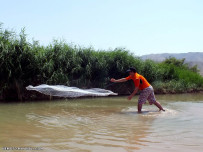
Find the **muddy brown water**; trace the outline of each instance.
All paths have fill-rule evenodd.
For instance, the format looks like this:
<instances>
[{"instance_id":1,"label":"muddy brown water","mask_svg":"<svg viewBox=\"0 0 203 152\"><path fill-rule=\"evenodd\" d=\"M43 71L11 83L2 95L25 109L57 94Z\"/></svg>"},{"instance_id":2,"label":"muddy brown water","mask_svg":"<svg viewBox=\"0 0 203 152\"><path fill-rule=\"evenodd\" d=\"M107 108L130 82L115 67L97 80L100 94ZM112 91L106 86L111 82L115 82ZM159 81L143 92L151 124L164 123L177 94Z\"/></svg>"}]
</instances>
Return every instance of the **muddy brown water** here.
<instances>
[{"instance_id":1,"label":"muddy brown water","mask_svg":"<svg viewBox=\"0 0 203 152\"><path fill-rule=\"evenodd\" d=\"M177 152L181 151L188 152L201 152L203 149L203 94L197 94L163 95L157 95L156 97L166 110L166 112L159 112L155 106L147 104L143 105L143 113L137 114L137 102L138 96L134 97L131 102L124 97L111 97L99 98L77 99L69 100L67 99L55 101L20 103L4 103L0 104L0 151L34 151L31 148L40 148L35 151L58 152L132 152L136 151L141 152ZM28 148L20 150L16 148Z\"/></svg>"}]
</instances>

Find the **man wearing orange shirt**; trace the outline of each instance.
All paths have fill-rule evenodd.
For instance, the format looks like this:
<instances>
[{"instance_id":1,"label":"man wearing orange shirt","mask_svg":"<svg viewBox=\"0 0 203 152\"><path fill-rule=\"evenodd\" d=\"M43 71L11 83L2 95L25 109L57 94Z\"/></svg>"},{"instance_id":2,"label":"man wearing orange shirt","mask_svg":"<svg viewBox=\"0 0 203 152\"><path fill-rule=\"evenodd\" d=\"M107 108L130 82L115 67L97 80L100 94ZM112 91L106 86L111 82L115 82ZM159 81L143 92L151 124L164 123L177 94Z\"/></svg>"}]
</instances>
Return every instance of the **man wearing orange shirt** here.
<instances>
[{"instance_id":1,"label":"man wearing orange shirt","mask_svg":"<svg viewBox=\"0 0 203 152\"><path fill-rule=\"evenodd\" d=\"M156 105L159 109L160 110L165 111L162 107L160 103L156 101L153 88L145 78L141 75L137 73L135 68L128 68L130 69L126 71L129 73L129 76L125 78L117 79L117 80L113 78L112 77L111 82L124 82L129 80L132 79L135 85L135 88L133 92L128 98L128 100L131 100L133 96L137 93L138 90L142 90L141 91L138 101L138 112L141 112L142 106L142 104L146 103L146 100L148 100L150 105L152 104Z\"/></svg>"}]
</instances>

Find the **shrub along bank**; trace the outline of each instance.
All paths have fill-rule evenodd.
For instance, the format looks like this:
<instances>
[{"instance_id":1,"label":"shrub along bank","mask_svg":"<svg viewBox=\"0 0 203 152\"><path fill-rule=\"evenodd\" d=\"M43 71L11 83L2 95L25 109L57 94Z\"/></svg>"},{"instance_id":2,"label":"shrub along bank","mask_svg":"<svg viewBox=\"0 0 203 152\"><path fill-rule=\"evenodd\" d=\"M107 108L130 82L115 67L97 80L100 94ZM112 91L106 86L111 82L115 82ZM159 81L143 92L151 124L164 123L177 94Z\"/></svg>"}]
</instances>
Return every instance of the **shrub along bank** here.
<instances>
[{"instance_id":1,"label":"shrub along bank","mask_svg":"<svg viewBox=\"0 0 203 152\"><path fill-rule=\"evenodd\" d=\"M23 29L19 35L14 32L6 30L0 26L0 100L33 100L47 98L34 92L26 91L25 87L29 85L50 84L54 85L59 84L70 86L74 86L82 88L87 88L96 87L110 89L121 94L129 94L133 89L133 83L129 82L122 84L116 84L110 85L109 78L119 78L127 76L126 70L130 67L136 67L137 71L144 76L153 86L156 93L173 93L194 92L203 90L203 78L195 67L189 68L184 62L184 60L178 60L174 58L170 58L161 63L157 63L153 61L149 60L144 61L130 53L126 50L122 48L117 48L113 50L103 50L97 51L92 48L83 48L67 44L67 43L55 40L48 46L41 46L38 41L28 42Z\"/></svg>"}]
</instances>

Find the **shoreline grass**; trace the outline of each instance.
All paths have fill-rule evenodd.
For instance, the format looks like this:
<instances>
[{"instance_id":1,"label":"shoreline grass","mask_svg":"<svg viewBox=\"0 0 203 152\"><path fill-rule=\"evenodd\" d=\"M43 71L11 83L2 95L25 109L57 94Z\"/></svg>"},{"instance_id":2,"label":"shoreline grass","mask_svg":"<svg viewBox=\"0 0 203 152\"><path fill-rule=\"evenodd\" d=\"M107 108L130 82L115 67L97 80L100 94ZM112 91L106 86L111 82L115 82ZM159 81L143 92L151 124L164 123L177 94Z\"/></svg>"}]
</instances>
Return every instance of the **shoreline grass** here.
<instances>
[{"instance_id":1,"label":"shoreline grass","mask_svg":"<svg viewBox=\"0 0 203 152\"><path fill-rule=\"evenodd\" d=\"M95 87L104 88L110 83L109 81L112 77L116 78L127 77L125 70L132 66L137 68L138 73L142 74L153 86L156 93L180 93L202 91L203 89L203 78L195 67L189 68L184 62L184 60L178 60L174 58L169 58L160 64L150 60L144 61L130 53L129 51L122 48L117 48L113 50L95 50L92 48L84 48L73 46L63 42L55 40L49 46L42 46L36 41L29 43L26 39L26 35L24 30L18 35L14 32L2 28L0 24L0 100L25 100L43 98L47 98L42 95L39 95L34 92L25 91L25 87L29 85L50 84L54 85L59 84L70 86L74 86L82 88L88 88ZM133 90L133 85L130 81L124 84L126 85L121 84L113 85L106 88L121 94L129 94L129 92Z\"/></svg>"}]
</instances>

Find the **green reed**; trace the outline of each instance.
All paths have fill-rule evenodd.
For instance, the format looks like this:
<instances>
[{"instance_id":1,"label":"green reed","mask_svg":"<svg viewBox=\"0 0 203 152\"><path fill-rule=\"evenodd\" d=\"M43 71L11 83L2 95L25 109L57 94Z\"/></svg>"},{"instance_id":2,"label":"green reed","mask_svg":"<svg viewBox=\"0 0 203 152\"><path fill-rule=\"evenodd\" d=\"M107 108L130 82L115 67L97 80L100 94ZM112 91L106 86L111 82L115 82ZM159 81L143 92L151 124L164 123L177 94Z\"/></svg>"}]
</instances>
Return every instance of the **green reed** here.
<instances>
[{"instance_id":1,"label":"green reed","mask_svg":"<svg viewBox=\"0 0 203 152\"><path fill-rule=\"evenodd\" d=\"M71 45L62 41L55 40L47 46L40 45L38 41L34 41L31 43L26 40L26 35L23 29L19 35L11 31L3 29L1 24L0 27L0 100L27 100L40 98L42 96L33 96L34 92L30 93L24 88L29 85L50 84L59 84L84 88L96 87L107 88L117 92L126 94L133 90L132 83L127 83L123 86L118 84L107 87L110 83L109 81L112 77L116 78L127 77L126 69L130 67L136 67L138 72L147 78L150 83L152 83L157 93L177 93L203 90L203 78L195 67L189 68L184 62L184 60L179 60L172 58L170 58L160 64L150 60L144 61L130 53L129 51L123 48L117 48L113 50L94 50L94 48L84 48Z\"/></svg>"}]
</instances>

